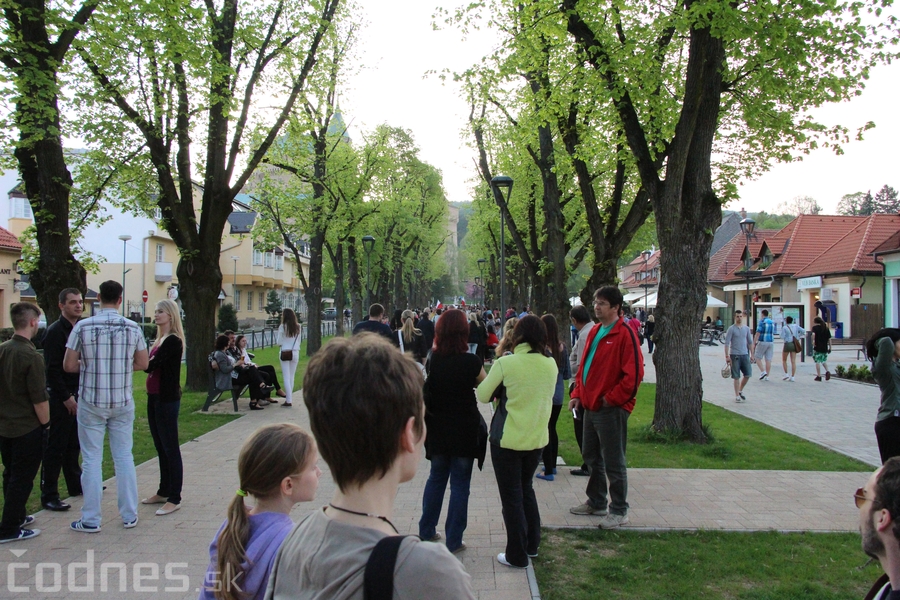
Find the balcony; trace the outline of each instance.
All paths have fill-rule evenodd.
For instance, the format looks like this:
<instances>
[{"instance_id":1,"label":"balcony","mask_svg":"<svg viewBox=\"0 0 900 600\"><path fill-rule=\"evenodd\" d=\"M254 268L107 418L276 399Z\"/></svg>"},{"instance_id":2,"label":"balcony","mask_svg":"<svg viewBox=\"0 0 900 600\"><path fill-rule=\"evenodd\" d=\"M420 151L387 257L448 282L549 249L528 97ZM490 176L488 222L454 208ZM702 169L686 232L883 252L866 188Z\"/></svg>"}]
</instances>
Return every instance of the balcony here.
<instances>
[{"instance_id":1,"label":"balcony","mask_svg":"<svg viewBox=\"0 0 900 600\"><path fill-rule=\"evenodd\" d=\"M173 263L169 262L156 262L154 267L155 279L156 282L168 282L172 281L173 275Z\"/></svg>"}]
</instances>

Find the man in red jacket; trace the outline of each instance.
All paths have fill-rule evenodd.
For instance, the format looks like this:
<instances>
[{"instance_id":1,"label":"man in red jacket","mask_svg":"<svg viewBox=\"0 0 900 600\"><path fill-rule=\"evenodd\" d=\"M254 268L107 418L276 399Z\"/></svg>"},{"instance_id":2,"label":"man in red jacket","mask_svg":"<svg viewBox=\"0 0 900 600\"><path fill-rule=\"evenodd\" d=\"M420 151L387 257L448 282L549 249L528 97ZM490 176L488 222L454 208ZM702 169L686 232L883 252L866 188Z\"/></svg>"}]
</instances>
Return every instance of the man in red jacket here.
<instances>
[{"instance_id":1,"label":"man in red jacket","mask_svg":"<svg viewBox=\"0 0 900 600\"><path fill-rule=\"evenodd\" d=\"M607 286L595 291L593 306L599 323L594 326L588 335L585 348L585 354L576 376L569 409L584 408L583 457L591 472L586 491L588 499L585 503L569 510L572 514L604 516L599 525L603 529L612 529L628 523L627 478L625 454L628 418L633 409L637 392L643 377L643 360L637 336L620 316L623 297L618 287Z\"/></svg>"}]
</instances>

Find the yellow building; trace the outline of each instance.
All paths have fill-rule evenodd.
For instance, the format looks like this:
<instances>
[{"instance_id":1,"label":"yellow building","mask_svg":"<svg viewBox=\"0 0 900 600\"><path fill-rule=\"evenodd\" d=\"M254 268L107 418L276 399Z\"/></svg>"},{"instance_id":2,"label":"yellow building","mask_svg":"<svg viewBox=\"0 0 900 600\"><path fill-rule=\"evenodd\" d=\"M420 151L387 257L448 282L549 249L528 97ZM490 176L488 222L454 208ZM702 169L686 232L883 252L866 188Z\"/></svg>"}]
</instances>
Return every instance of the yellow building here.
<instances>
[{"instance_id":1,"label":"yellow building","mask_svg":"<svg viewBox=\"0 0 900 600\"><path fill-rule=\"evenodd\" d=\"M11 305L15 304L21 301L19 293L15 286L19 279L16 269L16 262L21 256L22 245L14 235L6 229L0 227L0 328L11 327L9 313Z\"/></svg>"}]
</instances>

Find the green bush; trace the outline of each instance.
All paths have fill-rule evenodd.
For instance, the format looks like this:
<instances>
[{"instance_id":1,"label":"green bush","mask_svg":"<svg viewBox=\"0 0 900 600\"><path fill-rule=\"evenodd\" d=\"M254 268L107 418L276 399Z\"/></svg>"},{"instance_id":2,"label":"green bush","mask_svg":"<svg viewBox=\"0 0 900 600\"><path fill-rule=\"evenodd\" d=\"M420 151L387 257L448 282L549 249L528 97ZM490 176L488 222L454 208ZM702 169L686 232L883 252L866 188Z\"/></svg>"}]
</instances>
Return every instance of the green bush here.
<instances>
[{"instance_id":1,"label":"green bush","mask_svg":"<svg viewBox=\"0 0 900 600\"><path fill-rule=\"evenodd\" d=\"M857 377L859 381L870 383L874 383L874 377L867 365L863 365L859 367L857 373Z\"/></svg>"},{"instance_id":2,"label":"green bush","mask_svg":"<svg viewBox=\"0 0 900 600\"><path fill-rule=\"evenodd\" d=\"M837 365L836 370L836 375L841 378L847 377L846 376L846 368L842 365Z\"/></svg>"},{"instance_id":3,"label":"green bush","mask_svg":"<svg viewBox=\"0 0 900 600\"><path fill-rule=\"evenodd\" d=\"M218 321L217 328L218 332L223 332L227 330L235 331L239 329L238 321L234 307L230 302L221 306L218 312Z\"/></svg>"},{"instance_id":4,"label":"green bush","mask_svg":"<svg viewBox=\"0 0 900 600\"><path fill-rule=\"evenodd\" d=\"M857 380L859 371L858 366L854 364L849 367L847 371L847 378L853 380Z\"/></svg>"},{"instance_id":5,"label":"green bush","mask_svg":"<svg viewBox=\"0 0 900 600\"><path fill-rule=\"evenodd\" d=\"M157 336L157 326L154 322L153 324L143 324L142 326L145 339L155 340Z\"/></svg>"}]
</instances>

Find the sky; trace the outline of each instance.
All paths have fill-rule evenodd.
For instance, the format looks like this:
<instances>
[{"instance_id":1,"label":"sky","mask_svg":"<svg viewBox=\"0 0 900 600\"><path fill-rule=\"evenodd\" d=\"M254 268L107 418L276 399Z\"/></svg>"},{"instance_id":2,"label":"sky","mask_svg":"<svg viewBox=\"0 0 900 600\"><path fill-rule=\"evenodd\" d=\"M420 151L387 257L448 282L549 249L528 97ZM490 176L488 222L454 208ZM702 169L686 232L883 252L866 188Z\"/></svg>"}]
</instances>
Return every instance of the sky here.
<instances>
[{"instance_id":1,"label":"sky","mask_svg":"<svg viewBox=\"0 0 900 600\"><path fill-rule=\"evenodd\" d=\"M495 46L496 38L491 32L477 32L464 42L456 29L432 30L431 17L437 6L455 8L456 2L358 0L369 22L361 34L359 55L364 67L350 81L341 98L341 108L352 130L370 130L382 122L411 130L420 148L422 158L442 171L447 195L450 201L471 200L472 181L476 176L473 160L475 154L463 139L466 129L468 107L452 83L443 84L436 76L424 77L428 70L460 71L476 63ZM756 180L743 182L739 189L742 199L728 204L727 209L776 212L779 206L797 196L810 196L816 199L826 213L834 213L842 195L870 189L873 194L885 184L900 188L897 143L900 138L900 113L896 99L900 90L900 63L875 69L862 95L851 102L825 106L812 114L827 124L841 124L854 131L868 121L875 121L876 128L866 132L864 141L850 143L844 147L844 155L838 157L830 150L818 150L798 162L776 165Z\"/></svg>"}]
</instances>

